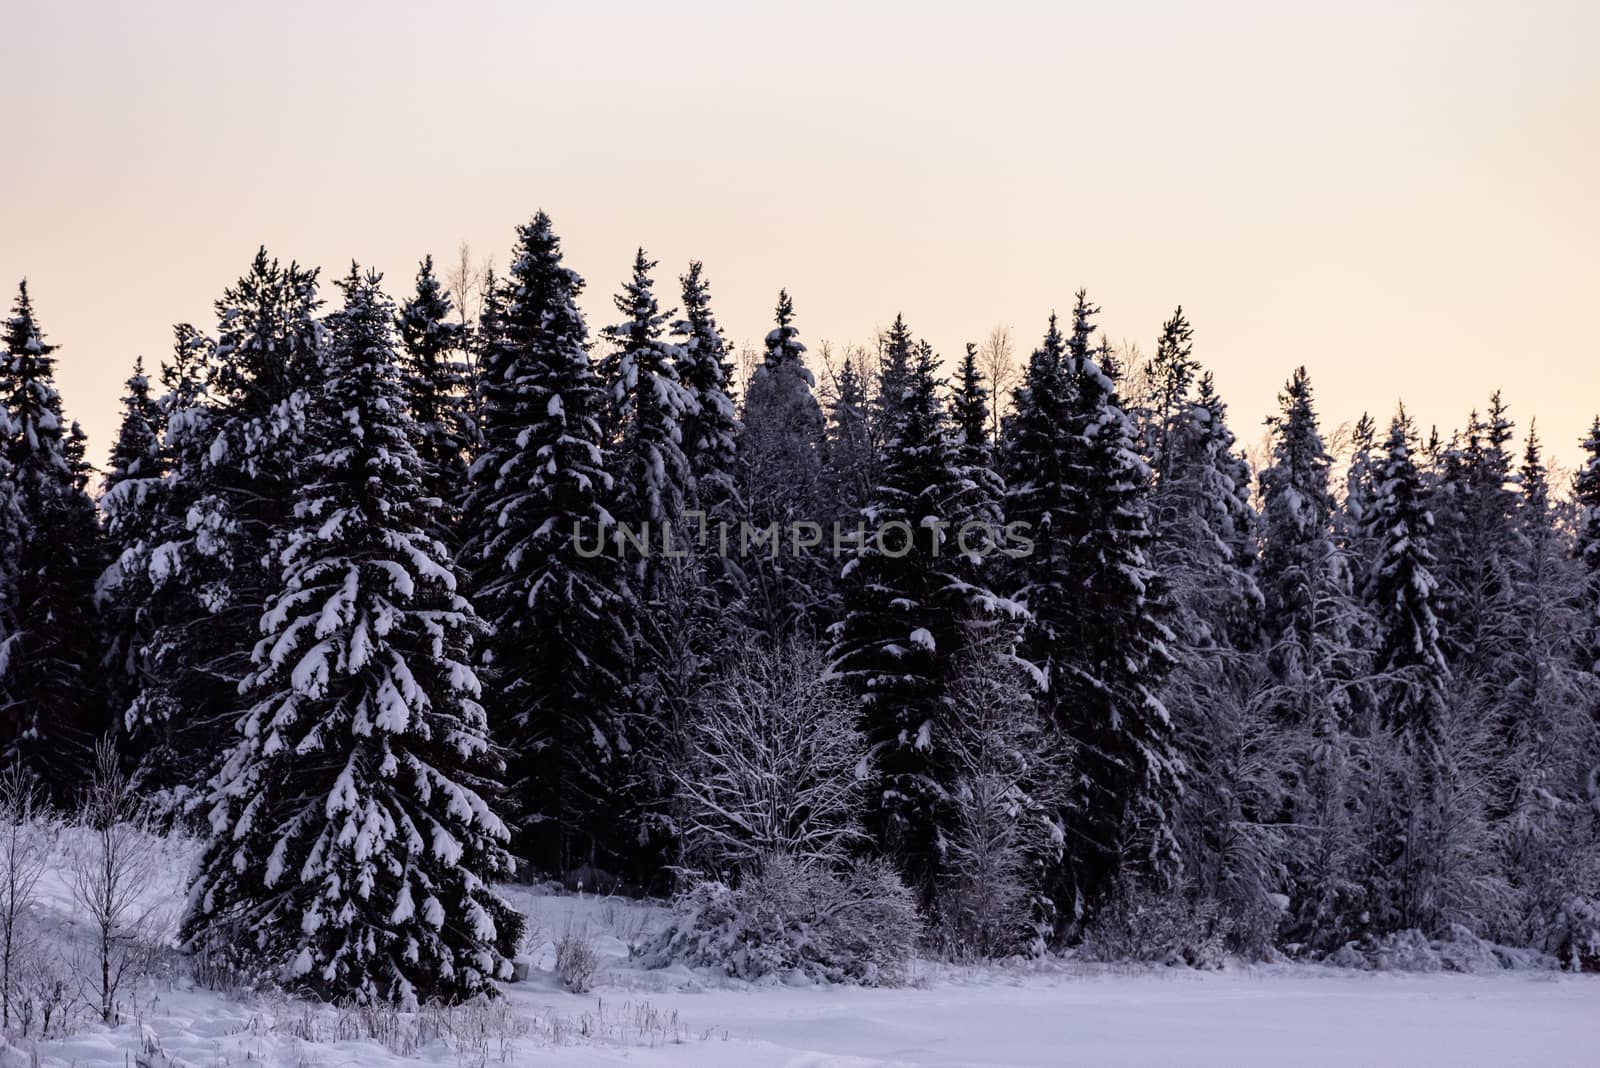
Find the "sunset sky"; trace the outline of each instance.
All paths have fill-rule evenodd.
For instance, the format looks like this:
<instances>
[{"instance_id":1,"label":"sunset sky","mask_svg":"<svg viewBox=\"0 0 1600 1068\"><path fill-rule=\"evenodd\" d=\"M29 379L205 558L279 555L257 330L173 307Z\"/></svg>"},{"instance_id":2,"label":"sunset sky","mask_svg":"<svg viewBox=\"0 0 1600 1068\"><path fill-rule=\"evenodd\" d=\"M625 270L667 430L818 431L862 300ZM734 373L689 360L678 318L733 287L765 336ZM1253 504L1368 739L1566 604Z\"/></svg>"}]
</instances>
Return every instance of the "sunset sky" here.
<instances>
[{"instance_id":1,"label":"sunset sky","mask_svg":"<svg viewBox=\"0 0 1600 1068\"><path fill-rule=\"evenodd\" d=\"M585 276L591 329L612 321L610 298L642 243L670 284L690 257L704 259L721 320L736 343L761 337L780 285L790 288L807 343L864 341L900 312L947 357L1005 323L1025 350L1080 285L1101 305L1108 335L1150 347L1162 320L1181 302L1196 326L1196 354L1214 371L1241 437L1253 444L1289 370L1307 364L1330 428L1370 407L1385 420L1402 397L1422 425L1454 426L1500 386L1522 431L1533 414L1556 457L1568 463L1600 400L1600 5L1592 2L1170 3L430 3L52 3L0 0L0 284L29 277L43 326L59 350L62 393L103 463L130 360L165 358L175 320L214 326L209 306L259 246L338 276L353 257L386 271L392 295L404 296L423 252L448 259L462 239L504 263L514 226L542 207L553 216L572 266Z\"/></svg>"}]
</instances>

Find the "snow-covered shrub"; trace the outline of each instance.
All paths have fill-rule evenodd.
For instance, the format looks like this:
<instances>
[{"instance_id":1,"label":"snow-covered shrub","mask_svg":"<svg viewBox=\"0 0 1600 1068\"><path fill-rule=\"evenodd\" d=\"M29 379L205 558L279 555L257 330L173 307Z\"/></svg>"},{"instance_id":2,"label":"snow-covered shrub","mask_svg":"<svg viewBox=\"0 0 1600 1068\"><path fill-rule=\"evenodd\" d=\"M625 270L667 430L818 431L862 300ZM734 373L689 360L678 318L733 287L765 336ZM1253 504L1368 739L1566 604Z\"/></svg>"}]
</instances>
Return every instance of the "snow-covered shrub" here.
<instances>
[{"instance_id":1,"label":"snow-covered shrub","mask_svg":"<svg viewBox=\"0 0 1600 1068\"><path fill-rule=\"evenodd\" d=\"M1461 924L1450 924L1433 944L1436 953L1444 970L1465 973L1497 972L1505 966L1493 945L1480 938Z\"/></svg>"},{"instance_id":2,"label":"snow-covered shrub","mask_svg":"<svg viewBox=\"0 0 1600 1068\"><path fill-rule=\"evenodd\" d=\"M72 1032L92 1018L90 1006L78 996L77 985L70 976L63 960L49 952L32 953L19 964L14 978L12 1022L17 1034L26 1037L58 1037Z\"/></svg>"},{"instance_id":3,"label":"snow-covered shrub","mask_svg":"<svg viewBox=\"0 0 1600 1068\"><path fill-rule=\"evenodd\" d=\"M555 966L556 972L562 983L570 992L580 994L589 992L599 971L600 960L594 941L586 923L576 927L569 925L557 941Z\"/></svg>"},{"instance_id":4,"label":"snow-covered shrub","mask_svg":"<svg viewBox=\"0 0 1600 1068\"><path fill-rule=\"evenodd\" d=\"M1443 962L1439 954L1419 930L1407 929L1386 936L1380 941L1373 955L1378 970L1432 973L1442 970Z\"/></svg>"},{"instance_id":5,"label":"snow-covered shrub","mask_svg":"<svg viewBox=\"0 0 1600 1068\"><path fill-rule=\"evenodd\" d=\"M1226 925L1219 920L1217 905L1211 901L1190 902L1176 894L1163 894L1122 882L1113 898L1101 909L1085 930L1081 953L1085 959L1108 962L1135 961L1208 968L1220 967L1226 956Z\"/></svg>"},{"instance_id":6,"label":"snow-covered shrub","mask_svg":"<svg viewBox=\"0 0 1600 1068\"><path fill-rule=\"evenodd\" d=\"M914 896L887 865L878 861L861 861L840 872L775 854L735 887L710 878L696 883L676 900L672 922L640 952L647 966L658 967L677 961L695 966L720 968L730 976L748 980L798 973L816 981L892 986L904 982L921 929Z\"/></svg>"},{"instance_id":7,"label":"snow-covered shrub","mask_svg":"<svg viewBox=\"0 0 1600 1068\"><path fill-rule=\"evenodd\" d=\"M1571 894L1563 901L1550 931L1550 948L1560 960L1563 968L1573 971L1600 972L1600 900L1582 894Z\"/></svg>"}]
</instances>

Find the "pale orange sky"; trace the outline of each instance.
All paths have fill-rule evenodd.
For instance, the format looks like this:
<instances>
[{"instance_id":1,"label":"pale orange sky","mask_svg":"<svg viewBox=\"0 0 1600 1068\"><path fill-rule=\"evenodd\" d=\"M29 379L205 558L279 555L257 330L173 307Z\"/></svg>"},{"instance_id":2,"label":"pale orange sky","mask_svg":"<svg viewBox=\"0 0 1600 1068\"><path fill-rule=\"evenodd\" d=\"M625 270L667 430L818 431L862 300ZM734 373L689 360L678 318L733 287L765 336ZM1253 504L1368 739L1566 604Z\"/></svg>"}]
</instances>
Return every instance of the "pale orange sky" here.
<instances>
[{"instance_id":1,"label":"pale orange sky","mask_svg":"<svg viewBox=\"0 0 1600 1068\"><path fill-rule=\"evenodd\" d=\"M504 263L514 227L541 207L552 213L572 266L586 277L591 328L612 321L610 298L642 243L670 282L692 256L705 260L719 316L736 342L760 338L780 285L791 289L805 341L864 341L899 311L949 358L1002 322L1026 350L1080 284L1102 305L1108 334L1150 346L1162 320L1181 301L1244 439L1253 442L1285 376L1308 364L1329 427L1371 408L1386 419L1400 397L1422 424L1456 425L1496 387L1505 387L1521 432L1530 413L1562 461L1600 405L1600 180L1600 4L1591 2L1175 3L432 3L53 3L0 0L0 278L7 303L24 273L58 353L64 398L103 463L132 356L165 357L174 320L213 326L210 305L259 245L337 276L353 257L382 269L399 298L424 251L446 260L463 238Z\"/></svg>"}]
</instances>

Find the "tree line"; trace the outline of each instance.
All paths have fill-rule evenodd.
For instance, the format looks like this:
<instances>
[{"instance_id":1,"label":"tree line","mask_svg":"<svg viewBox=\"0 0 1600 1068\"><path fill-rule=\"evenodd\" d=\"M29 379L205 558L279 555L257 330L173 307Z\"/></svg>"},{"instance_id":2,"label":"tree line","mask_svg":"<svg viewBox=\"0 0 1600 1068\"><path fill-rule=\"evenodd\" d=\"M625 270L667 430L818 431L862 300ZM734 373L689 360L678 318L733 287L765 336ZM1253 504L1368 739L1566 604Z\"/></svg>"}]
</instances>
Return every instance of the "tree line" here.
<instances>
[{"instance_id":1,"label":"tree line","mask_svg":"<svg viewBox=\"0 0 1600 1068\"><path fill-rule=\"evenodd\" d=\"M328 308L318 271L259 254L217 302L214 330L182 324L155 379L136 361L102 487L53 383L54 358L24 282L5 328L0 380L0 736L9 759L65 804L109 733L140 793L207 838L184 928L185 941L314 994L401 1001L472 995L508 975L523 921L492 889L524 863L546 875L664 893L707 873L738 883L780 863L828 871L865 855L887 859L945 945L983 956L1072 945L1124 946L1153 915L1246 954L1332 957L1403 931L1466 932L1594 967L1600 956L1600 419L1572 487L1554 486L1532 424L1520 445L1499 393L1457 433L1422 435L1402 408L1384 428L1363 416L1335 464L1302 367L1287 381L1259 472L1245 461L1181 308L1164 324L1151 357L1109 346L1085 292L1048 325L1007 399L994 394L1001 367L971 346L949 366L901 318L817 383L786 292L742 386L700 263L690 263L667 310L642 249L615 298L615 321L592 337L549 217L521 226L506 276L487 278L475 320L459 309L427 258L399 306L373 273L352 265ZM693 532L707 521L766 529L812 524L918 532L915 552L869 538L729 554ZM679 554L585 553L575 531L676 530ZM981 552L956 537L975 524L1028 531L1027 553Z\"/></svg>"}]
</instances>

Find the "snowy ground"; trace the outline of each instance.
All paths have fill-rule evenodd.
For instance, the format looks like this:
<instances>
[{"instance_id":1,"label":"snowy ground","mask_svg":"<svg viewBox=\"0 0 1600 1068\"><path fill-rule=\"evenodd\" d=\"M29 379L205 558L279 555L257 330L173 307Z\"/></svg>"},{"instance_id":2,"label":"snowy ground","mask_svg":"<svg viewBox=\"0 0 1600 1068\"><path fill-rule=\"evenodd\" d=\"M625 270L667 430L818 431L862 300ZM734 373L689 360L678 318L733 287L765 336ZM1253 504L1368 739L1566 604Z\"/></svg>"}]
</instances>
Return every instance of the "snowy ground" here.
<instances>
[{"instance_id":1,"label":"snowy ground","mask_svg":"<svg viewBox=\"0 0 1600 1068\"><path fill-rule=\"evenodd\" d=\"M740 984L681 968L646 972L627 961L627 944L660 919L659 910L627 901L551 896L516 888L509 892L550 941L572 928L589 931L606 964L592 995L566 994L549 971L554 951L548 941L535 952L533 973L494 1006L415 1016L342 1011L281 999L239 999L171 979L147 985L135 999L137 1019L114 1029L93 1025L37 1046L38 1063L69 1065L435 1065L668 1066L812 1068L877 1065L1005 1066L1114 1065L1592 1065L1600 1063L1600 979L1539 972L1413 975L1360 973L1312 966L1272 966L1213 973L1059 965L974 970L922 965L913 986L893 991ZM44 889L63 943L74 937L64 880L51 879ZM175 904L185 865L176 848L150 895ZM0 1065L27 1065L36 1051L25 1042L0 1054Z\"/></svg>"}]
</instances>

